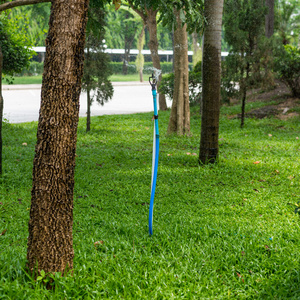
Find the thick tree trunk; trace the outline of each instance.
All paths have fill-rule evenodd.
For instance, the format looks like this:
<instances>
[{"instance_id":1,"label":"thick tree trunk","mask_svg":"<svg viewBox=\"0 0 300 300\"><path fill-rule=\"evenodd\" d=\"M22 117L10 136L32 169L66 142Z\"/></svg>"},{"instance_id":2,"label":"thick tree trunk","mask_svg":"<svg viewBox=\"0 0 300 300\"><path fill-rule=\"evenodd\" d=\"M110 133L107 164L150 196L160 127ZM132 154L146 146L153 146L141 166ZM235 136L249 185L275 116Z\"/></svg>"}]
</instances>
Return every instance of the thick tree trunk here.
<instances>
[{"instance_id":1,"label":"thick tree trunk","mask_svg":"<svg viewBox=\"0 0 300 300\"><path fill-rule=\"evenodd\" d=\"M222 22L223 0L205 0L204 11L207 23L204 33L204 37L202 73L202 78L203 107L201 129L201 134L200 149L199 162L206 164L207 163L214 163L217 161L219 145L218 144L219 121L220 107L220 96L221 74L221 34Z\"/></svg>"},{"instance_id":2,"label":"thick tree trunk","mask_svg":"<svg viewBox=\"0 0 300 300\"><path fill-rule=\"evenodd\" d=\"M91 114L91 103L90 92L91 92L89 88L87 88L87 119L86 128L86 132L89 132L90 130L90 126L91 120L90 122Z\"/></svg>"},{"instance_id":3,"label":"thick tree trunk","mask_svg":"<svg viewBox=\"0 0 300 300\"><path fill-rule=\"evenodd\" d=\"M2 87L2 78L3 60L3 55L2 50L0 45L0 175L2 175L2 130L3 112L3 104Z\"/></svg>"},{"instance_id":4,"label":"thick tree trunk","mask_svg":"<svg viewBox=\"0 0 300 300\"><path fill-rule=\"evenodd\" d=\"M190 119L189 98L188 75L188 45L187 36L186 25L182 26L182 23L180 17L180 11L174 10L175 15L177 24L176 29L174 33L174 47L175 51L174 56L174 63L175 61L174 71L175 75L174 90L172 108L167 132L168 134L176 132L178 135L189 134L190 132Z\"/></svg>"},{"instance_id":5,"label":"thick tree trunk","mask_svg":"<svg viewBox=\"0 0 300 300\"><path fill-rule=\"evenodd\" d=\"M79 100L83 70L85 31L87 19L88 0L52 0L51 12L49 24L49 30L46 42L46 58L45 58L37 138L33 168L33 181L29 227L28 247L27 256L29 270L36 274L42 270L46 272L63 272L73 268L73 240L72 236L73 214L73 198L75 159L78 120L79 112Z\"/></svg>"},{"instance_id":6,"label":"thick tree trunk","mask_svg":"<svg viewBox=\"0 0 300 300\"><path fill-rule=\"evenodd\" d=\"M147 27L149 31L149 41L148 46L150 50L153 64L153 67L156 69L161 70L160 59L159 60L158 49L157 28L157 23L156 18L158 10L149 9L148 11L147 9L147 20L146 18ZM167 106L166 102L165 95L161 94L159 94L159 109L162 110L167 110ZM162 73L160 73L158 80L158 88L162 77Z\"/></svg>"},{"instance_id":7,"label":"thick tree trunk","mask_svg":"<svg viewBox=\"0 0 300 300\"><path fill-rule=\"evenodd\" d=\"M268 9L268 13L265 17L265 34L267 38L269 38L273 35L274 31L274 0L266 0L266 5Z\"/></svg>"}]
</instances>

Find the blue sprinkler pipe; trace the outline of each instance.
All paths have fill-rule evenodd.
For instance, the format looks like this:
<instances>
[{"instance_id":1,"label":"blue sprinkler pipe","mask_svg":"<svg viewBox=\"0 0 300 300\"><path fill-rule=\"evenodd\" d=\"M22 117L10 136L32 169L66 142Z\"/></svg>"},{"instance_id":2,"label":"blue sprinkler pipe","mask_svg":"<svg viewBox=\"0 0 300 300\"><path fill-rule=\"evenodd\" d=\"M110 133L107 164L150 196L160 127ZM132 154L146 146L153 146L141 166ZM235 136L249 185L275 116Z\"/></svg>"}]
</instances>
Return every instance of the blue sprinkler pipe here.
<instances>
[{"instance_id":1,"label":"blue sprinkler pipe","mask_svg":"<svg viewBox=\"0 0 300 300\"><path fill-rule=\"evenodd\" d=\"M152 88L153 101L154 109L154 126L153 147L152 168L151 190L150 204L149 211L149 234L152 235L153 233L153 227L152 229L153 221L153 212L154 202L155 192L157 177L158 162L159 154L159 136L158 119L157 98L157 94L156 89L157 81L153 74L149 78L149 82Z\"/></svg>"}]
</instances>

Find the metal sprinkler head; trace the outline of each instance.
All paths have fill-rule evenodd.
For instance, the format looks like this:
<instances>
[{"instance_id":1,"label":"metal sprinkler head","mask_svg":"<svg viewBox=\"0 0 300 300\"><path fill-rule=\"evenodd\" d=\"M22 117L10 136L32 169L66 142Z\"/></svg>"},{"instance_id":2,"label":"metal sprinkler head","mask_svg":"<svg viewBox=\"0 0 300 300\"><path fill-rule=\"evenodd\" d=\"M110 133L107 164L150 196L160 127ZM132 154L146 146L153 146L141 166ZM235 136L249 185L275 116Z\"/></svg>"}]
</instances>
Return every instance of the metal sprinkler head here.
<instances>
[{"instance_id":1,"label":"metal sprinkler head","mask_svg":"<svg viewBox=\"0 0 300 300\"><path fill-rule=\"evenodd\" d=\"M149 77L149 82L152 87L152 90L155 90L156 89L157 81L157 80L153 73L152 72L152 76Z\"/></svg>"}]
</instances>

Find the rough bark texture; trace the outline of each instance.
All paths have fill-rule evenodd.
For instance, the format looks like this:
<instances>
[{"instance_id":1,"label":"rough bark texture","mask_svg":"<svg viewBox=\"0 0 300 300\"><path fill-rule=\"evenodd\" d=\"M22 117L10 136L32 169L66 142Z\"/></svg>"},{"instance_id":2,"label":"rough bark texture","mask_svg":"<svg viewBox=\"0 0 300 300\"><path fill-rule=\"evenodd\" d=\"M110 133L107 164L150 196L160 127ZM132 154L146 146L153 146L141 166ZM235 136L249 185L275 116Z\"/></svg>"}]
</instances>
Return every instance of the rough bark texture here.
<instances>
[{"instance_id":1,"label":"rough bark texture","mask_svg":"<svg viewBox=\"0 0 300 300\"><path fill-rule=\"evenodd\" d=\"M73 198L74 180L75 158L79 109L79 100L83 70L85 31L87 19L88 0L53 0L51 10L48 35L46 41L46 54L43 77L41 97L41 103L33 168L33 180L30 216L27 258L29 270L35 271L35 275L41 270L48 272L63 272L73 268L73 241L72 236L73 214Z\"/></svg>"},{"instance_id":2,"label":"rough bark texture","mask_svg":"<svg viewBox=\"0 0 300 300\"><path fill-rule=\"evenodd\" d=\"M268 13L265 17L265 34L267 38L269 38L273 35L274 31L274 0L266 0L266 5L268 9Z\"/></svg>"},{"instance_id":3,"label":"rough bark texture","mask_svg":"<svg viewBox=\"0 0 300 300\"><path fill-rule=\"evenodd\" d=\"M176 29L174 33L174 74L175 72L174 90L172 108L167 132L168 134L176 132L179 135L190 134L190 119L189 98L188 75L188 45L187 36L186 25L182 26L182 23L180 17L180 11L174 10L175 15L177 24Z\"/></svg>"},{"instance_id":4,"label":"rough bark texture","mask_svg":"<svg viewBox=\"0 0 300 300\"><path fill-rule=\"evenodd\" d=\"M3 55L2 50L0 45L0 175L2 175L2 130L3 112L3 104L2 87L2 78L3 60Z\"/></svg>"},{"instance_id":5,"label":"rough bark texture","mask_svg":"<svg viewBox=\"0 0 300 300\"><path fill-rule=\"evenodd\" d=\"M217 161L219 147L218 142L219 123L220 105L221 66L221 32L222 22L223 0L205 0L205 7L204 12L207 22L204 34L203 59L202 70L203 85L202 89L203 97L203 107L201 129L201 134L200 149L199 162L206 163L213 163Z\"/></svg>"},{"instance_id":6,"label":"rough bark texture","mask_svg":"<svg viewBox=\"0 0 300 300\"><path fill-rule=\"evenodd\" d=\"M47 2L51 2L51 0L15 0L13 1L4 3L0 5L0 12L16 7L21 6L36 4L41 3Z\"/></svg>"},{"instance_id":7,"label":"rough bark texture","mask_svg":"<svg viewBox=\"0 0 300 300\"><path fill-rule=\"evenodd\" d=\"M146 21L147 27L149 31L149 41L148 46L150 50L153 64L153 67L159 70L161 70L160 59L159 60L158 49L157 29L157 25L156 16L158 11L156 10L149 9L148 11L147 9L147 17ZM167 106L166 102L165 95L161 94L159 94L159 109L162 110L166 110ZM162 72L159 76L158 83L158 87L162 78Z\"/></svg>"}]
</instances>

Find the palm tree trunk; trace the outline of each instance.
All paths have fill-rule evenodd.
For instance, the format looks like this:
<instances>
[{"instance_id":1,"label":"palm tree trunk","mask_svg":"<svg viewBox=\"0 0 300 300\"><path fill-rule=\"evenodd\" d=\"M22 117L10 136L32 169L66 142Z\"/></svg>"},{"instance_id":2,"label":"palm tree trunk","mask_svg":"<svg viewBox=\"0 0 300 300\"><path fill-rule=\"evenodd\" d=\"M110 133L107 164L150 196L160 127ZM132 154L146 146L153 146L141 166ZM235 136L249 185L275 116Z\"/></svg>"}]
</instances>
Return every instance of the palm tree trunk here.
<instances>
[{"instance_id":1,"label":"palm tree trunk","mask_svg":"<svg viewBox=\"0 0 300 300\"><path fill-rule=\"evenodd\" d=\"M74 258L72 231L73 221L73 201L75 158L78 120L79 116L79 98L81 90L81 80L83 72L85 33L87 18L88 0L52 0L48 35L46 41L46 54L43 77L40 108L35 155L33 166L33 183L31 195L31 202L27 256L28 269L36 275L43 269L45 273L64 272L73 268L73 256Z\"/></svg>"},{"instance_id":2,"label":"palm tree trunk","mask_svg":"<svg viewBox=\"0 0 300 300\"><path fill-rule=\"evenodd\" d=\"M203 107L201 129L200 151L199 158L199 162L206 164L207 163L215 163L217 160L219 147L218 143L219 123L220 105L221 66L221 34L222 22L223 0L205 0L204 8L204 12L207 23L204 33L204 37L202 73L203 83L202 89L203 99Z\"/></svg>"}]
</instances>

